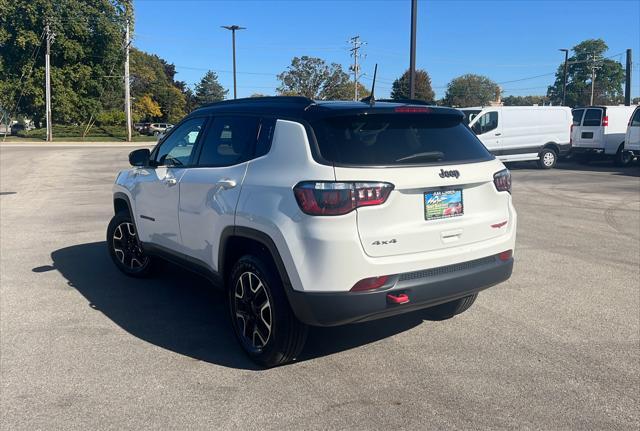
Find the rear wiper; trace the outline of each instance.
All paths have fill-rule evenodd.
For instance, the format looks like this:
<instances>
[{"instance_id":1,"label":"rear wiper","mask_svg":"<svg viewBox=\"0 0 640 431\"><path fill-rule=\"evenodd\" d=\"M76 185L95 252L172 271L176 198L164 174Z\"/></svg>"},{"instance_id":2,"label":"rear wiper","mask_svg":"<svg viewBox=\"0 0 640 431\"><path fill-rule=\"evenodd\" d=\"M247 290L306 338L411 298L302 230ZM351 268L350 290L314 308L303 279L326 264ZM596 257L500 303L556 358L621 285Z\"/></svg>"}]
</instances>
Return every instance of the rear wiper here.
<instances>
[{"instance_id":1,"label":"rear wiper","mask_svg":"<svg viewBox=\"0 0 640 431\"><path fill-rule=\"evenodd\" d=\"M427 152L419 153L404 157L396 160L396 162L401 162L411 160L434 160L436 161L444 159L444 153L439 151L433 151L431 152Z\"/></svg>"}]
</instances>

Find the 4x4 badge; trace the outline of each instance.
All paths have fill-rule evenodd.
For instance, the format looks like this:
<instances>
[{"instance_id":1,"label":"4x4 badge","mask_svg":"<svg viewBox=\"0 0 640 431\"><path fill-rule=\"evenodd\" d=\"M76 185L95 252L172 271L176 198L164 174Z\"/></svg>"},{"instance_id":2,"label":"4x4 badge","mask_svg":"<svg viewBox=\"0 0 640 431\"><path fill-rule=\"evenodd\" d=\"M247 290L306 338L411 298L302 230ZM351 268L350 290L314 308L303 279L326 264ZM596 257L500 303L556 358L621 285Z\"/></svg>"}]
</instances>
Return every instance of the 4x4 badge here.
<instances>
[{"instance_id":1,"label":"4x4 badge","mask_svg":"<svg viewBox=\"0 0 640 431\"><path fill-rule=\"evenodd\" d=\"M460 175L460 172L457 170L450 170L446 171L442 169L440 170L439 176L442 178L449 178L453 177L457 179Z\"/></svg>"}]
</instances>

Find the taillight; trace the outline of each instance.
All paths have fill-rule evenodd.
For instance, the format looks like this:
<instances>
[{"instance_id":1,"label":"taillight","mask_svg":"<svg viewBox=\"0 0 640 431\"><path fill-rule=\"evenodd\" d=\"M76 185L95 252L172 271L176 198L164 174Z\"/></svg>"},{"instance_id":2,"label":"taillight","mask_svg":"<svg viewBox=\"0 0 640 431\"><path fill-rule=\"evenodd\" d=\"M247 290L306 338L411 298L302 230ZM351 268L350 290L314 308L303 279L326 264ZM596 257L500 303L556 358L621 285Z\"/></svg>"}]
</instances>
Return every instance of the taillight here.
<instances>
[{"instance_id":1,"label":"taillight","mask_svg":"<svg viewBox=\"0 0 640 431\"><path fill-rule=\"evenodd\" d=\"M511 193L511 186L512 184L510 171L508 169L504 169L494 174L494 184L497 190L501 192L505 191Z\"/></svg>"},{"instance_id":2,"label":"taillight","mask_svg":"<svg viewBox=\"0 0 640 431\"><path fill-rule=\"evenodd\" d=\"M384 203L393 189L393 184L381 182L332 182L309 181L300 183L294 187L294 194L301 210L308 215L341 215L346 214L359 207L379 205Z\"/></svg>"},{"instance_id":3,"label":"taillight","mask_svg":"<svg viewBox=\"0 0 640 431\"><path fill-rule=\"evenodd\" d=\"M604 115L606 116L603 116L602 124L604 127L608 126L608 116Z\"/></svg>"},{"instance_id":4,"label":"taillight","mask_svg":"<svg viewBox=\"0 0 640 431\"><path fill-rule=\"evenodd\" d=\"M404 106L400 106L402 107L396 107L394 111L398 113L428 113L432 111L430 108L424 107Z\"/></svg>"},{"instance_id":5,"label":"taillight","mask_svg":"<svg viewBox=\"0 0 640 431\"><path fill-rule=\"evenodd\" d=\"M364 291L377 289L381 287L386 283L390 276L381 276L379 277L374 277L363 279L358 282L349 290L353 292L358 291Z\"/></svg>"}]
</instances>

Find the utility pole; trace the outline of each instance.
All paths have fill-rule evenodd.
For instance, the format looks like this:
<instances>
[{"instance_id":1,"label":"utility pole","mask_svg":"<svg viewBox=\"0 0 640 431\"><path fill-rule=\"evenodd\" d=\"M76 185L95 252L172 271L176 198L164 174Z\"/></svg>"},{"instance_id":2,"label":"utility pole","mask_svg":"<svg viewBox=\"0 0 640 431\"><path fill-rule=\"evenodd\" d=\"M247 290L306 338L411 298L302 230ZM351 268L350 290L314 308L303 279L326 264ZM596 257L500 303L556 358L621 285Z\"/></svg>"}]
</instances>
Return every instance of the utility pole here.
<instances>
[{"instance_id":1,"label":"utility pole","mask_svg":"<svg viewBox=\"0 0 640 431\"><path fill-rule=\"evenodd\" d=\"M410 49L410 68L409 79L410 95L410 99L414 99L415 95L416 59L416 34L417 12L417 0L411 0L411 26Z\"/></svg>"},{"instance_id":2,"label":"utility pole","mask_svg":"<svg viewBox=\"0 0 640 431\"><path fill-rule=\"evenodd\" d=\"M568 69L568 54L569 50L567 49L558 49L561 51L565 53L564 67L563 78L562 100L562 106L565 106L566 96L567 75Z\"/></svg>"},{"instance_id":3,"label":"utility pole","mask_svg":"<svg viewBox=\"0 0 640 431\"><path fill-rule=\"evenodd\" d=\"M360 67L358 63L358 59L363 55L358 52L362 46L366 44L366 42L361 42L359 36L353 36L349 41L353 46L350 50L354 60L354 65L350 66L350 70L354 72L354 100L357 101L359 100L359 95L358 82L360 74Z\"/></svg>"},{"instance_id":4,"label":"utility pole","mask_svg":"<svg viewBox=\"0 0 640 431\"><path fill-rule=\"evenodd\" d=\"M626 72L625 87L625 105L630 107L631 103L631 88L632 66L632 50L627 48L626 53L626 69L625 74Z\"/></svg>"},{"instance_id":5,"label":"utility pole","mask_svg":"<svg viewBox=\"0 0 640 431\"><path fill-rule=\"evenodd\" d=\"M47 136L46 140L50 143L53 139L52 132L51 107L51 93L50 70L50 47L55 37L55 35L50 29L49 23L47 22L45 27L46 37L45 69L46 103L46 122Z\"/></svg>"},{"instance_id":6,"label":"utility pole","mask_svg":"<svg viewBox=\"0 0 640 431\"><path fill-rule=\"evenodd\" d=\"M129 65L130 43L131 45L130 36L130 22L128 18L126 23L125 42L125 53L124 76L125 98L125 112L126 120L127 136L127 140L129 143L132 139L132 125L131 110L130 87L130 74Z\"/></svg>"},{"instance_id":7,"label":"utility pole","mask_svg":"<svg viewBox=\"0 0 640 431\"><path fill-rule=\"evenodd\" d=\"M234 94L234 99L238 98L237 97L236 76L236 65L235 42L235 34L236 30L242 30L247 28L241 27L237 25L233 25L229 26L220 26L232 32L232 40L233 62L233 72Z\"/></svg>"},{"instance_id":8,"label":"utility pole","mask_svg":"<svg viewBox=\"0 0 640 431\"><path fill-rule=\"evenodd\" d=\"M594 53L593 58L593 59L591 71L592 71L591 76L591 89L590 106L592 106L594 101L594 88L596 75L595 70L596 72L596 57Z\"/></svg>"}]
</instances>

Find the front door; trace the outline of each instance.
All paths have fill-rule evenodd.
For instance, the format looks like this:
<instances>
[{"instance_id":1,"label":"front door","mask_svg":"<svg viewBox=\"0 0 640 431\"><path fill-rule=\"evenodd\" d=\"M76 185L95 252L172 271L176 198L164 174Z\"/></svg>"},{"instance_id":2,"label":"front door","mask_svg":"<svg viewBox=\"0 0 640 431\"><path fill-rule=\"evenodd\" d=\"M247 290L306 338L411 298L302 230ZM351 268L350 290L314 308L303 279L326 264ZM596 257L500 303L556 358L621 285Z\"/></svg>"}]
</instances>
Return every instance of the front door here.
<instances>
[{"instance_id":1,"label":"front door","mask_svg":"<svg viewBox=\"0 0 640 431\"><path fill-rule=\"evenodd\" d=\"M502 147L501 140L502 129L498 110L484 113L473 121L470 126L474 132L482 142L488 150L494 154L501 154Z\"/></svg>"},{"instance_id":2,"label":"front door","mask_svg":"<svg viewBox=\"0 0 640 431\"><path fill-rule=\"evenodd\" d=\"M174 250L179 250L180 244L180 234L178 220L179 190L179 182L191 163L194 149L204 125L205 118L192 118L184 122L169 134L151 154L151 167L141 168L136 173L136 184L133 191L136 219L140 240L144 243L149 243Z\"/></svg>"}]
</instances>

